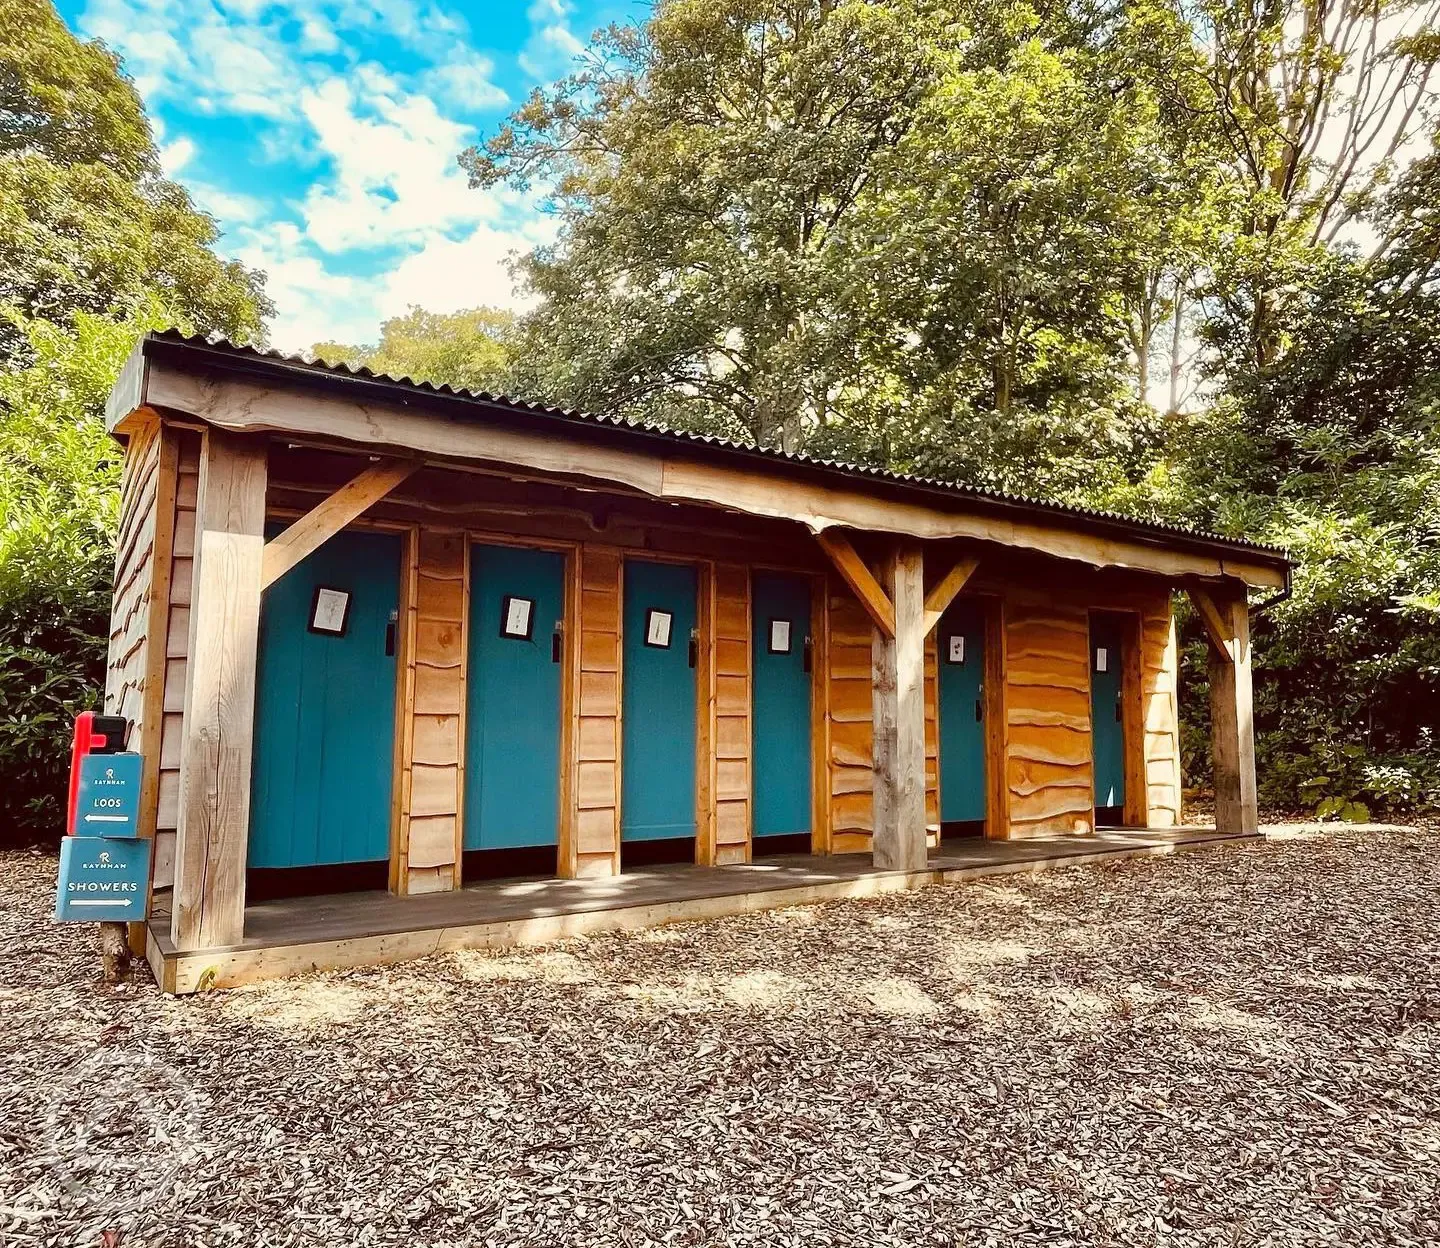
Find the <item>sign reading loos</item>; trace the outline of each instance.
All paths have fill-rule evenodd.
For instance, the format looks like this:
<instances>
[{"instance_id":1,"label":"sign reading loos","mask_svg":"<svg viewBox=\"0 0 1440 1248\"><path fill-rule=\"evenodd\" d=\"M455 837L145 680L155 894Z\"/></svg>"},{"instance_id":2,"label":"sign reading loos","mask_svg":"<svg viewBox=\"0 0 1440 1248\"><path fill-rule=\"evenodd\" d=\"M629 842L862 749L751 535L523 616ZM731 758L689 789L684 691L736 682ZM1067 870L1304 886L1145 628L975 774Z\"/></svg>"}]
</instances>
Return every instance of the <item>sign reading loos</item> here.
<instances>
[{"instance_id":1,"label":"sign reading loos","mask_svg":"<svg viewBox=\"0 0 1440 1248\"><path fill-rule=\"evenodd\" d=\"M72 835L79 837L136 838L138 834L138 812L141 781L141 755L133 752L87 754L79 759L79 780Z\"/></svg>"},{"instance_id":2,"label":"sign reading loos","mask_svg":"<svg viewBox=\"0 0 1440 1248\"><path fill-rule=\"evenodd\" d=\"M148 839L118 840L89 837L64 837L61 842L61 855L55 918L59 921L136 921L145 918L151 844Z\"/></svg>"}]
</instances>

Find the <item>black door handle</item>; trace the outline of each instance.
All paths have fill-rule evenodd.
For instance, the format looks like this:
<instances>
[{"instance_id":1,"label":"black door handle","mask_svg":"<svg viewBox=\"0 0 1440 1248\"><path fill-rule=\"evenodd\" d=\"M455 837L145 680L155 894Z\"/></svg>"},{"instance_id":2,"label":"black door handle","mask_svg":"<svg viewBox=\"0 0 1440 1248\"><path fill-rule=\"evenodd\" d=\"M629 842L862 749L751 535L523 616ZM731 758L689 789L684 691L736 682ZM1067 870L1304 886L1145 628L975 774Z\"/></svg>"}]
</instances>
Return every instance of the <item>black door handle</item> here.
<instances>
[{"instance_id":1,"label":"black door handle","mask_svg":"<svg viewBox=\"0 0 1440 1248\"><path fill-rule=\"evenodd\" d=\"M385 653L386 657L394 657L395 653L396 631L396 625L395 621L390 621L387 625L385 639Z\"/></svg>"},{"instance_id":2,"label":"black door handle","mask_svg":"<svg viewBox=\"0 0 1440 1248\"><path fill-rule=\"evenodd\" d=\"M813 666L813 641L811 637L807 636L803 641L802 652L802 668L804 673L808 674L812 672Z\"/></svg>"},{"instance_id":3,"label":"black door handle","mask_svg":"<svg viewBox=\"0 0 1440 1248\"><path fill-rule=\"evenodd\" d=\"M983 718L983 702L981 698L977 698L975 702L975 722L981 722Z\"/></svg>"},{"instance_id":4,"label":"black door handle","mask_svg":"<svg viewBox=\"0 0 1440 1248\"><path fill-rule=\"evenodd\" d=\"M557 664L561 662L562 654L562 636L560 630L556 629L552 634L552 663Z\"/></svg>"},{"instance_id":5,"label":"black door handle","mask_svg":"<svg viewBox=\"0 0 1440 1248\"><path fill-rule=\"evenodd\" d=\"M688 654L688 666L693 669L696 668L698 661L698 640L693 636L689 639Z\"/></svg>"},{"instance_id":6,"label":"black door handle","mask_svg":"<svg viewBox=\"0 0 1440 1248\"><path fill-rule=\"evenodd\" d=\"M1115 722L1119 723L1123 721L1122 706L1120 699L1117 697L1115 705Z\"/></svg>"}]
</instances>

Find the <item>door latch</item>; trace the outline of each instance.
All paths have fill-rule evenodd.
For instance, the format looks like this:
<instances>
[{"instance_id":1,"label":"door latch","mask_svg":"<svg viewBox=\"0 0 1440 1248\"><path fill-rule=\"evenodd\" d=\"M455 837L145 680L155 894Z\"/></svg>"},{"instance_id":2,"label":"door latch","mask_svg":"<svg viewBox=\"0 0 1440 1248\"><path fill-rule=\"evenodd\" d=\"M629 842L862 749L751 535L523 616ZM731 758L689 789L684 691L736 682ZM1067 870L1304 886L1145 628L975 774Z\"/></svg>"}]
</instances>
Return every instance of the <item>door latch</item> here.
<instances>
[{"instance_id":1,"label":"door latch","mask_svg":"<svg viewBox=\"0 0 1440 1248\"><path fill-rule=\"evenodd\" d=\"M552 633L552 663L559 664L562 660L563 622L557 622Z\"/></svg>"},{"instance_id":2,"label":"door latch","mask_svg":"<svg viewBox=\"0 0 1440 1248\"><path fill-rule=\"evenodd\" d=\"M807 635L804 639L802 647L802 669L804 673L808 674L812 672L813 666L813 653L814 645L812 637Z\"/></svg>"},{"instance_id":3,"label":"door latch","mask_svg":"<svg viewBox=\"0 0 1440 1248\"><path fill-rule=\"evenodd\" d=\"M688 651L688 659L689 667L693 669L696 668L698 661L698 648L699 644L698 629L692 629L690 635Z\"/></svg>"},{"instance_id":4,"label":"door latch","mask_svg":"<svg viewBox=\"0 0 1440 1248\"><path fill-rule=\"evenodd\" d=\"M398 610L392 610L389 614L385 637L385 657L394 657L396 644L396 631L398 619Z\"/></svg>"}]
</instances>

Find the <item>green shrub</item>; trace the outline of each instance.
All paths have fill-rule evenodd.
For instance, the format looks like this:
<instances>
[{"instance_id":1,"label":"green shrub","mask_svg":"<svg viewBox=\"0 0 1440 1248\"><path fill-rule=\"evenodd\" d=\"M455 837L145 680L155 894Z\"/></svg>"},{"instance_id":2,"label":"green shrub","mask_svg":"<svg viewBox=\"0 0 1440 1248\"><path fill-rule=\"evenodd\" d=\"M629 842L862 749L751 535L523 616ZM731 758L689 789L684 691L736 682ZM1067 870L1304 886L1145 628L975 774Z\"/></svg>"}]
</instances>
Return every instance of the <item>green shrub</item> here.
<instances>
[{"instance_id":1,"label":"green shrub","mask_svg":"<svg viewBox=\"0 0 1440 1248\"><path fill-rule=\"evenodd\" d=\"M105 431L100 411L136 333L153 318L116 321L80 313L68 327L40 320L25 321L13 313L8 317L27 337L35 361L27 368L0 374L0 843L52 841L62 834L71 723L76 712L102 705L118 495L119 448Z\"/></svg>"}]
</instances>

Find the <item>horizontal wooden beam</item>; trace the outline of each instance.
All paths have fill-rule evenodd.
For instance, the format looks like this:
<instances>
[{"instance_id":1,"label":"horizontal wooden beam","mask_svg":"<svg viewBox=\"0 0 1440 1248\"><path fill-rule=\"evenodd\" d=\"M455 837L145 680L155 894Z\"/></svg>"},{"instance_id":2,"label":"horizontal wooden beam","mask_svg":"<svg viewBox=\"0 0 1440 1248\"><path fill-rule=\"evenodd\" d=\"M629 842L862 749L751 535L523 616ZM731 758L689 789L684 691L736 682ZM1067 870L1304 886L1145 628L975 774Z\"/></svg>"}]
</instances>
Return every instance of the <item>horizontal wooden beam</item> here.
<instances>
[{"instance_id":1,"label":"horizontal wooden beam","mask_svg":"<svg viewBox=\"0 0 1440 1248\"><path fill-rule=\"evenodd\" d=\"M817 532L833 526L924 540L965 538L1027 549L1097 567L1125 567L1171 577L1232 577L1256 586L1284 586L1285 566L1240 552L1212 554L1178 550L1155 537L1103 536L1080 531L1065 517L1029 513L1008 517L984 506L937 495L935 503L879 495L860 482L799 476L792 466L759 461L745 466L701 460L678 443L672 449L638 449L617 438L598 438L596 428L576 423L573 439L557 424L527 428L510 421L492 420L477 406L474 420L453 420L402 402L367 394L362 401L236 376L220 380L149 360L144 393L147 403L235 431L279 433L291 440L316 440L432 459L481 461L556 480L599 482L667 500L690 502L800 523Z\"/></svg>"},{"instance_id":2,"label":"horizontal wooden beam","mask_svg":"<svg viewBox=\"0 0 1440 1248\"><path fill-rule=\"evenodd\" d=\"M848 539L839 534L822 531L816 534L817 541L860 601L875 624L887 638L894 638L896 631L895 608L890 598Z\"/></svg>"},{"instance_id":3,"label":"horizontal wooden beam","mask_svg":"<svg viewBox=\"0 0 1440 1248\"><path fill-rule=\"evenodd\" d=\"M935 628L944 613L978 567L979 557L966 556L959 559L943 579L932 588L925 598L923 614L923 626L926 637Z\"/></svg>"},{"instance_id":4,"label":"horizontal wooden beam","mask_svg":"<svg viewBox=\"0 0 1440 1248\"><path fill-rule=\"evenodd\" d=\"M267 588L311 553L388 494L421 467L419 460L384 460L370 466L326 498L265 545L262 558L261 589Z\"/></svg>"}]
</instances>

